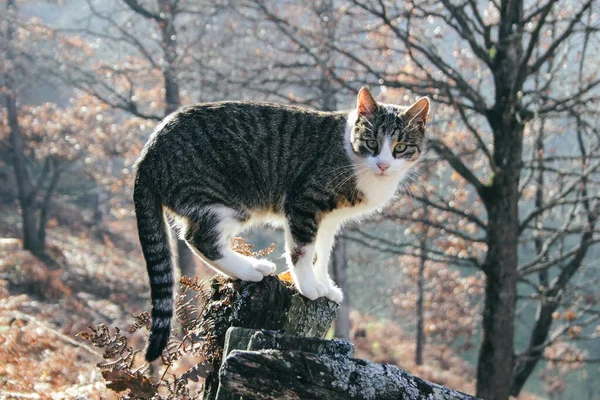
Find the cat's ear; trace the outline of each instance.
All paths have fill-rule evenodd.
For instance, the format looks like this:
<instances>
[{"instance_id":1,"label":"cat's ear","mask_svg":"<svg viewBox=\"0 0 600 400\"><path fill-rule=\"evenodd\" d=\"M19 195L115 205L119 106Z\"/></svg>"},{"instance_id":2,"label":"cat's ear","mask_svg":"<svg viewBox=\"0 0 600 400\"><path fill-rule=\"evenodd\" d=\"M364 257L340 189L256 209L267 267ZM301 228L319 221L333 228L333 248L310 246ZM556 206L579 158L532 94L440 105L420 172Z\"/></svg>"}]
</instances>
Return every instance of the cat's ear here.
<instances>
[{"instance_id":1,"label":"cat's ear","mask_svg":"<svg viewBox=\"0 0 600 400\"><path fill-rule=\"evenodd\" d=\"M430 102L428 97L424 97L418 100L405 111L403 115L403 119L408 123L406 124L416 123L423 127L425 126L426 121L429 111Z\"/></svg>"},{"instance_id":2,"label":"cat's ear","mask_svg":"<svg viewBox=\"0 0 600 400\"><path fill-rule=\"evenodd\" d=\"M357 98L357 111L359 115L366 117L371 117L376 111L378 107L377 103L370 92L366 87L360 88Z\"/></svg>"}]
</instances>

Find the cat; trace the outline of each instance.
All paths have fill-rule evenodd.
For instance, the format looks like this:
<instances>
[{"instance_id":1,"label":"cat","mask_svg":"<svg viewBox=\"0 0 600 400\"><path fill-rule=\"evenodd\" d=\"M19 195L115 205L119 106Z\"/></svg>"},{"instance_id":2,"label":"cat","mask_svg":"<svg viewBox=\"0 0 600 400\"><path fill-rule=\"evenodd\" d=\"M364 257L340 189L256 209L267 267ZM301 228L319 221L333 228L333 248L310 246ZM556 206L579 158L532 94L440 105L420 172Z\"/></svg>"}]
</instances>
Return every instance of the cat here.
<instances>
[{"instance_id":1,"label":"cat","mask_svg":"<svg viewBox=\"0 0 600 400\"><path fill-rule=\"evenodd\" d=\"M385 206L393 196L401 180L420 157L424 143L424 130L429 108L429 99L422 98L409 107L378 103L367 88L362 88L357 95L357 107L349 112L321 112L290 106L258 102L215 102L184 107L165 118L154 131L136 163L136 175L133 195L139 236L150 280L152 304L152 328L146 355L148 362L158 358L168 342L173 311L173 273L170 232L166 214L174 218L180 234L195 254L215 270L234 279L257 281L274 272L276 265L265 259L256 259L234 252L230 247L232 237L249 226L266 223L283 227L286 241L287 262L298 292L312 300L323 296L341 303L343 294L328 275L328 263L336 232L344 222L364 216Z\"/></svg>"}]
</instances>

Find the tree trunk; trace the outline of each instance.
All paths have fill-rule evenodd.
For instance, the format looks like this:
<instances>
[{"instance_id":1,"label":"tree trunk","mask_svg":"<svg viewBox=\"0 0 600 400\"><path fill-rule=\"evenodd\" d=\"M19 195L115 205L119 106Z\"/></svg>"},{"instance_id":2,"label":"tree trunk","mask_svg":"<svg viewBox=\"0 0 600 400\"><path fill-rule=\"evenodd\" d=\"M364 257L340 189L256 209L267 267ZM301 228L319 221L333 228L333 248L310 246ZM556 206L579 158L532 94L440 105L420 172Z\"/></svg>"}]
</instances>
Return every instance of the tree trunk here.
<instances>
[{"instance_id":1,"label":"tree trunk","mask_svg":"<svg viewBox=\"0 0 600 400\"><path fill-rule=\"evenodd\" d=\"M161 34L161 45L165 62L162 68L162 73L164 81L165 92L166 116L177 110L181 105L181 101L180 92L177 75L177 33L175 27L175 20L176 14L172 0L159 0L159 7L164 19L160 22ZM195 256L183 240L177 239L178 266L181 276L185 276L192 277L196 275Z\"/></svg>"},{"instance_id":2,"label":"tree trunk","mask_svg":"<svg viewBox=\"0 0 600 400\"><path fill-rule=\"evenodd\" d=\"M514 127L511 134L505 134L502 139L497 139L496 156L498 165L502 165L503 169L497 171L491 187L484 200L488 214L487 244L488 250L482 267L486 277L486 286L482 325L483 335L477 369L477 396L489 400L507 400L509 396L511 377L513 366L514 338L514 323L516 311L519 222L518 205L519 197L518 184L519 180L522 139L522 125Z\"/></svg>"},{"instance_id":3,"label":"tree trunk","mask_svg":"<svg viewBox=\"0 0 600 400\"><path fill-rule=\"evenodd\" d=\"M392 365L377 364L364 360L353 359L354 346L346 340L322 340L336 314L338 305L324 298L311 301L301 296L290 282L284 282L270 275L260 282L241 282L218 277L213 279L210 292L205 293L206 302L197 323L197 334L207 339L202 345L204 362L191 369L195 373L206 377L203 400L278 399L401 399L412 400L428 398L435 399L475 399L468 395L426 382Z\"/></svg>"},{"instance_id":4,"label":"tree trunk","mask_svg":"<svg viewBox=\"0 0 600 400\"><path fill-rule=\"evenodd\" d=\"M52 166L52 175L51 180L48 186L44 195L42 203L40 209L40 215L38 227L38 238L41 244L45 249L46 237L46 232L47 222L48 222L52 196L58 184L61 175L61 171L59 168L59 163L56 159L51 162Z\"/></svg>"},{"instance_id":5,"label":"tree trunk","mask_svg":"<svg viewBox=\"0 0 600 400\"><path fill-rule=\"evenodd\" d=\"M322 45L317 48L319 58L326 68L320 67L321 73L318 88L320 95L320 109L324 111L336 111L338 107L336 95L338 91L331 80L329 69L332 69L335 63L335 54L329 44L336 42L336 37L337 19L334 10L333 0L318 0L312 3L315 14L319 16L319 20L322 37L326 38Z\"/></svg>"},{"instance_id":6,"label":"tree trunk","mask_svg":"<svg viewBox=\"0 0 600 400\"><path fill-rule=\"evenodd\" d=\"M523 57L523 0L510 1L502 1L501 6L497 48L492 67L496 92L494 107L488 110L487 119L493 132L494 146L493 160L495 164L491 184L483 189L482 198L488 214L488 223L486 239L488 249L482 268L486 276L486 296L484 305L482 327L482 339L477 368L477 396L489 400L509 400L511 377L514 364L514 324L516 312L519 223L519 183L522 164L523 131L524 125L518 114L521 108L519 92L522 86L519 68Z\"/></svg>"},{"instance_id":7,"label":"tree trunk","mask_svg":"<svg viewBox=\"0 0 600 400\"><path fill-rule=\"evenodd\" d=\"M333 278L336 283L344 292L344 297L338 309L338 317L334 323L334 336L337 338L348 338L350 333L350 308L348 299L347 280L347 263L346 240L340 237L334 249L333 261L331 265Z\"/></svg>"},{"instance_id":8,"label":"tree trunk","mask_svg":"<svg viewBox=\"0 0 600 400\"><path fill-rule=\"evenodd\" d=\"M417 310L416 341L415 362L418 366L423 364L423 354L425 341L424 324L424 273L426 264L427 248L427 227L426 230L422 235L420 242L420 249L419 268L417 282ZM427 205L423 205L424 212L423 219L427 220Z\"/></svg>"},{"instance_id":9,"label":"tree trunk","mask_svg":"<svg viewBox=\"0 0 600 400\"><path fill-rule=\"evenodd\" d=\"M516 289L517 275L511 261L502 259L502 255L508 255L511 245L505 246L496 245L487 252L491 254L486 257L486 296L484 306L482 326L483 330L483 335L477 367L477 396L488 400L505 400L509 398L509 393L513 363L513 349L514 323L516 300ZM500 233L497 235L508 241L512 239Z\"/></svg>"},{"instance_id":10,"label":"tree trunk","mask_svg":"<svg viewBox=\"0 0 600 400\"><path fill-rule=\"evenodd\" d=\"M38 235L35 200L35 190L25 164L25 147L21 136L18 118L18 111L16 99L16 91L17 83L16 78L12 76L11 71L7 71L4 75L4 85L6 86L5 101L10 132L10 140L12 152L13 165L17 183L18 195L21 212L23 227L23 248L30 251L35 255L43 255L45 248L43 243ZM14 61L14 55L11 47L14 33L14 26L11 18L9 18L7 24L5 36L8 47L6 55L8 62ZM14 15L15 9L15 4L14 0L7 0L7 12Z\"/></svg>"}]
</instances>

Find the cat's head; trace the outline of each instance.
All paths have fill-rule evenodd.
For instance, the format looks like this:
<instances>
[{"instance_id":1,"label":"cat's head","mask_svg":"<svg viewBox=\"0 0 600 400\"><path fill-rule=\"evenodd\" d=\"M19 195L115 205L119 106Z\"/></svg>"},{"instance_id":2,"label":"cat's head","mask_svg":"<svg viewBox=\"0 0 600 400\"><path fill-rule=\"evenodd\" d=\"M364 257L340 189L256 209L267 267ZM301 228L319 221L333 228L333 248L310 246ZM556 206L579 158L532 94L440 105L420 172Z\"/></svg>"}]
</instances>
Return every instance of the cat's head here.
<instances>
[{"instance_id":1,"label":"cat's head","mask_svg":"<svg viewBox=\"0 0 600 400\"><path fill-rule=\"evenodd\" d=\"M355 161L359 163L362 170L369 170L374 174L380 177L400 178L413 165L417 162L423 150L424 140L424 131L429 108L429 100L425 97L418 100L411 106L407 107L378 103L367 88L362 88L358 94L357 107L350 115L349 124L350 133L349 142Z\"/></svg>"}]
</instances>

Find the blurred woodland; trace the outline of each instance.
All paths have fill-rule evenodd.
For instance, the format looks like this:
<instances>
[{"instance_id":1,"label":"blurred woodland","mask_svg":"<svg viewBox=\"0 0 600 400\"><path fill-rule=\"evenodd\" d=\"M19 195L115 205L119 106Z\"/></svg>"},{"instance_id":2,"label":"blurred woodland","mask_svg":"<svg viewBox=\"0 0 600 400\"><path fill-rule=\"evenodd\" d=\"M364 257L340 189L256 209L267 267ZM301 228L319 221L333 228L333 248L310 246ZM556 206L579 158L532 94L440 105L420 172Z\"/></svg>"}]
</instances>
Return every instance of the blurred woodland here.
<instances>
[{"instance_id":1,"label":"blurred woodland","mask_svg":"<svg viewBox=\"0 0 600 400\"><path fill-rule=\"evenodd\" d=\"M399 189L397 200L382 213L359 225L347 227L338 242L330 269L347 295L331 336L351 338L360 357L395 364L423 378L486 399L600 399L600 163L600 0L237 0L47 0L1 0L0 15L0 398L116 398L101 375L102 352L74 335L102 323L126 333L138 314L149 309L147 276L138 242L132 200L132 164L158 121L182 105L199 102L249 99L288 103L323 110L350 110L360 86L370 86L379 101L404 105L426 94L432 101L427 152L419 167ZM283 271L282 233L265 230L244 236L260 250L276 243L271 257ZM180 275L208 278L213 274L178 243ZM194 397L199 388L177 376L195 363L184 357L164 377L166 393L176 393L167 385L190 385L188 395ZM137 331L128 341L134 348L143 349L147 333Z\"/></svg>"}]
</instances>

